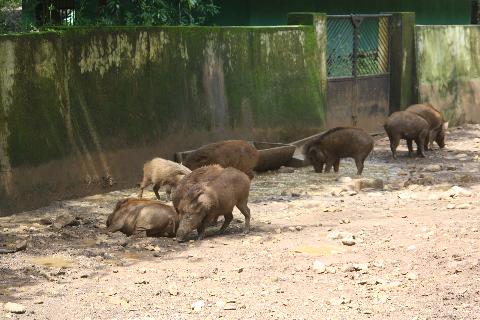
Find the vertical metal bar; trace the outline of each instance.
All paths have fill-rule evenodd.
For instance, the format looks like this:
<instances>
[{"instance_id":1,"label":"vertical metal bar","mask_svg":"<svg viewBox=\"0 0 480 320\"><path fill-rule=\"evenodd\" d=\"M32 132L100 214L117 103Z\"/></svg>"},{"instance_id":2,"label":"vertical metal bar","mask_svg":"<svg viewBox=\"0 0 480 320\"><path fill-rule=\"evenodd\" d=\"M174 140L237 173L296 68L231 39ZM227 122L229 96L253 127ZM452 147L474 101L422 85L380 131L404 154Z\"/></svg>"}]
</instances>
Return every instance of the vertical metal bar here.
<instances>
[{"instance_id":1,"label":"vertical metal bar","mask_svg":"<svg viewBox=\"0 0 480 320\"><path fill-rule=\"evenodd\" d=\"M351 17L351 21L353 25L353 48L352 53L353 51L352 72L353 77L352 86L352 126L356 127L358 123L358 92L358 64L359 42L359 32L360 32L359 28L363 18L353 15Z\"/></svg>"}]
</instances>

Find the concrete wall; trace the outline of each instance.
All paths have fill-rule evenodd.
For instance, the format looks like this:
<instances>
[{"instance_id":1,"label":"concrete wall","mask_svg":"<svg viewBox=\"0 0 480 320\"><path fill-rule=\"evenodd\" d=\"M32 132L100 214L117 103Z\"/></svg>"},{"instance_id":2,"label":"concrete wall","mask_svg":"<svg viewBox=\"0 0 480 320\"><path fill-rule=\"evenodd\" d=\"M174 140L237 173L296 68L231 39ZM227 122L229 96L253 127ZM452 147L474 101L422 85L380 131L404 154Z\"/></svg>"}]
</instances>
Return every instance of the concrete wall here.
<instances>
[{"instance_id":1,"label":"concrete wall","mask_svg":"<svg viewBox=\"0 0 480 320\"><path fill-rule=\"evenodd\" d=\"M480 122L480 26L417 26L416 31L417 51L416 64L419 100L423 102L429 101L441 109L446 117L454 124L458 124L466 122Z\"/></svg>"},{"instance_id":2,"label":"concrete wall","mask_svg":"<svg viewBox=\"0 0 480 320\"><path fill-rule=\"evenodd\" d=\"M239 138L274 141L290 141L320 131L324 125L326 86L325 45L325 19L315 19L318 25L252 28L184 27L76 29L0 37L0 215L43 205L53 200L133 186L140 181L143 162L155 156L171 158L174 152L198 146L218 139Z\"/></svg>"}]
</instances>

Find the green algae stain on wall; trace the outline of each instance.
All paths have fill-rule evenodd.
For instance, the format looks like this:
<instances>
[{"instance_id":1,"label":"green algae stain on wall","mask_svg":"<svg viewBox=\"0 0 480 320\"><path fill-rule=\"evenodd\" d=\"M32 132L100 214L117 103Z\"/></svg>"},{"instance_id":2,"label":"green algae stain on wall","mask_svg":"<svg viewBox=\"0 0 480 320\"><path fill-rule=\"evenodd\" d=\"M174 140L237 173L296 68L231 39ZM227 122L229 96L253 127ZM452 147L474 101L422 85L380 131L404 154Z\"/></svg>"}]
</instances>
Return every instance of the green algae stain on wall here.
<instances>
[{"instance_id":1,"label":"green algae stain on wall","mask_svg":"<svg viewBox=\"0 0 480 320\"><path fill-rule=\"evenodd\" d=\"M480 27L474 26L417 26L417 70L418 88L420 101L429 101L441 109L448 120L455 124L467 122L480 122Z\"/></svg>"},{"instance_id":2,"label":"green algae stain on wall","mask_svg":"<svg viewBox=\"0 0 480 320\"><path fill-rule=\"evenodd\" d=\"M8 138L10 134L8 123L8 114L12 104L13 87L14 85L16 60L15 53L15 43L11 41L0 42L0 52L2 53L0 56L0 100L1 104L0 115L0 181L5 193L10 194L12 187L12 180L10 159L8 151ZM1 187L0 189L0 193L2 193Z\"/></svg>"},{"instance_id":3,"label":"green algae stain on wall","mask_svg":"<svg viewBox=\"0 0 480 320\"><path fill-rule=\"evenodd\" d=\"M0 37L0 132L1 170L12 168L9 186L22 193L10 196L0 195L0 214L4 206L14 208L23 194L29 194L39 202L55 198L99 192L99 180L119 188L131 186L138 181L142 163L155 155L170 158L174 152L214 140L229 138L241 138L288 142L321 130L325 120L324 59L314 26L289 26L274 28L240 28L188 27L68 29L43 34ZM32 173L32 181L25 183L24 172ZM8 184L2 179L3 189Z\"/></svg>"}]
</instances>

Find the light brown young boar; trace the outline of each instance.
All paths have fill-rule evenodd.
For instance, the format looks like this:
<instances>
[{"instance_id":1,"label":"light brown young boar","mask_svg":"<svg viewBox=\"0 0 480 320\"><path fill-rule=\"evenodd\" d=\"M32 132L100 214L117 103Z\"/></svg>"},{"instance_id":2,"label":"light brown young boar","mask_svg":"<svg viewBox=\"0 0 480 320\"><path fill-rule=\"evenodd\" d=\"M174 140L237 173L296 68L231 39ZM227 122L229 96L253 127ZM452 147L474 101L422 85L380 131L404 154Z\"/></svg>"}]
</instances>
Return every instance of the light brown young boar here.
<instances>
[{"instance_id":1,"label":"light brown young boar","mask_svg":"<svg viewBox=\"0 0 480 320\"><path fill-rule=\"evenodd\" d=\"M167 205L159 201L143 199L130 199L132 198L118 201L114 210L108 217L106 223L108 232L113 232L120 231L128 236L146 231L146 236L174 236L179 224L178 216L173 207Z\"/></svg>"},{"instance_id":2,"label":"light brown young boar","mask_svg":"<svg viewBox=\"0 0 480 320\"><path fill-rule=\"evenodd\" d=\"M390 146L394 160L397 156L396 150L401 139L406 139L410 157L412 156L413 150L412 141L415 141L417 148L417 153L420 157L424 157L424 148L425 142L429 133L429 123L422 117L414 113L406 111L400 111L392 114L388 119L384 127L390 141Z\"/></svg>"},{"instance_id":3,"label":"light brown young boar","mask_svg":"<svg viewBox=\"0 0 480 320\"><path fill-rule=\"evenodd\" d=\"M257 149L253 145L246 141L242 140L227 140L206 145L199 148L188 154L183 164L187 167L192 170L208 165L217 164L224 168L231 167L235 168L245 173L252 179L253 177L253 170L258 162L259 154Z\"/></svg>"},{"instance_id":4,"label":"light brown young boar","mask_svg":"<svg viewBox=\"0 0 480 320\"><path fill-rule=\"evenodd\" d=\"M224 216L224 222L218 233L223 233L233 219L232 210L236 206L245 217L245 226L244 231L248 232L250 228L250 210L247 206L250 187L250 179L246 174L234 168L228 168L219 170L217 166L209 166L201 169L205 170L198 178L198 182L194 183L180 200L176 208L180 217L180 221L176 236L179 242L185 241L188 234L196 228L199 240L204 238L206 228L213 221L220 216ZM194 174L196 170L191 173Z\"/></svg>"},{"instance_id":5,"label":"light brown young boar","mask_svg":"<svg viewBox=\"0 0 480 320\"><path fill-rule=\"evenodd\" d=\"M142 198L144 188L152 184L153 184L153 190L157 198L160 199L160 196L158 192L160 188L165 185L167 197L170 200L172 189L174 189L183 177L191 172L191 170L184 166L175 162L159 158L155 158L144 164L143 173L143 179L140 186L139 198Z\"/></svg>"},{"instance_id":6,"label":"light brown young boar","mask_svg":"<svg viewBox=\"0 0 480 320\"><path fill-rule=\"evenodd\" d=\"M424 146L425 150L433 150L433 142L436 142L440 148L445 148L445 139L446 131L448 128L448 123L444 119L442 113L430 104L426 103L427 104L416 104L409 107L404 111L406 111L414 113L420 116L426 120L429 124L429 132Z\"/></svg>"},{"instance_id":7,"label":"light brown young boar","mask_svg":"<svg viewBox=\"0 0 480 320\"><path fill-rule=\"evenodd\" d=\"M362 129L345 127L338 127L329 130L320 136L310 141L304 146L303 151L305 156L314 167L316 172L322 172L324 164L326 163L325 172L329 173L333 165L335 173L339 171L340 158L354 158L357 169L357 175L361 175L364 167L364 161L373 149L374 145L374 141L370 135Z\"/></svg>"}]
</instances>

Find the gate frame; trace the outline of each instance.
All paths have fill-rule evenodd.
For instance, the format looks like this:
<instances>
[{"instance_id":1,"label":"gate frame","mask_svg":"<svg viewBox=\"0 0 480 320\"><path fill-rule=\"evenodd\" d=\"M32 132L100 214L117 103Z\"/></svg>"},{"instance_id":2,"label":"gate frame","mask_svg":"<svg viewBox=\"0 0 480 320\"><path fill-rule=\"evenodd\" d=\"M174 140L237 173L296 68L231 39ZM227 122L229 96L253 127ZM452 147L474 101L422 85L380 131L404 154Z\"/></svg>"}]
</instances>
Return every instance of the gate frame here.
<instances>
[{"instance_id":1,"label":"gate frame","mask_svg":"<svg viewBox=\"0 0 480 320\"><path fill-rule=\"evenodd\" d=\"M328 76L328 61L327 64L327 82L337 82L349 80L352 80L351 115L351 125L357 128L359 115L358 108L358 80L362 79L388 77L388 89L387 96L386 117L390 113L391 105L391 92L392 70L392 50L394 14L388 13L383 13L379 14L361 14L339 15L327 15L327 26L328 24L328 19L348 19L353 27L352 42L352 74L348 76L332 77ZM388 42L388 54L386 63L388 72L379 73L368 75L358 75L358 64L360 40L360 25L367 19L371 19L374 18L378 18L379 24L380 22L380 18L388 18L387 40ZM329 93L327 88L327 112L329 111L328 100ZM328 52L326 52L327 60L328 58ZM376 50L379 51L379 45ZM380 23L378 29L380 30Z\"/></svg>"}]
</instances>

